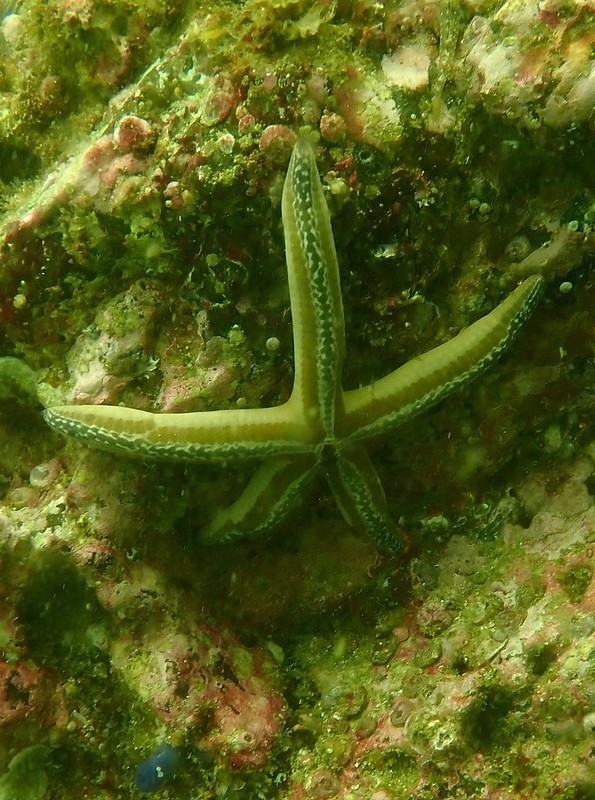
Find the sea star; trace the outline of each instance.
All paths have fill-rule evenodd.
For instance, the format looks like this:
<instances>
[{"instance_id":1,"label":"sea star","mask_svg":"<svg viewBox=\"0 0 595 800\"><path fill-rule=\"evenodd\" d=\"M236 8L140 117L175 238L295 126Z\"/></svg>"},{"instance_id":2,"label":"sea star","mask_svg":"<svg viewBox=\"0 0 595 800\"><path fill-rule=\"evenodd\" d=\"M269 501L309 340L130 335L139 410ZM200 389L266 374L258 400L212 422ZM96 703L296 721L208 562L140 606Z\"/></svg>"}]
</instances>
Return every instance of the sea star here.
<instances>
[{"instance_id":1,"label":"sea star","mask_svg":"<svg viewBox=\"0 0 595 800\"><path fill-rule=\"evenodd\" d=\"M500 305L449 341L413 359L378 381L352 391L343 391L341 380L345 349L344 321L338 265L327 204L310 143L300 136L292 153L283 191L282 210L294 340L294 383L289 401L277 407L160 414L114 406L68 405L46 409L45 417L50 426L83 442L113 452L141 458L234 463L252 459L263 460L237 501L221 512L201 532L202 541L217 542L238 536L257 535L277 525L317 473L325 474L346 522L372 535L381 546L397 549L400 541L378 476L362 442L391 429L434 404L486 369L508 346L532 310L541 291L542 278L528 277Z\"/></svg>"}]
</instances>

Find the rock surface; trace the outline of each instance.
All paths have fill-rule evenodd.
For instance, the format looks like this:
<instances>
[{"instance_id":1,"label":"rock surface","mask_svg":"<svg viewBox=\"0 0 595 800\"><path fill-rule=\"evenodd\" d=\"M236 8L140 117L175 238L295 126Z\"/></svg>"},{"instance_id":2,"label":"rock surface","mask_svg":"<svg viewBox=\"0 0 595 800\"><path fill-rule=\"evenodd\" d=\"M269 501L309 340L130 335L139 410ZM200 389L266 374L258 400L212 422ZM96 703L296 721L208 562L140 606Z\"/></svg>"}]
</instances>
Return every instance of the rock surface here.
<instances>
[{"instance_id":1,"label":"rock surface","mask_svg":"<svg viewBox=\"0 0 595 800\"><path fill-rule=\"evenodd\" d=\"M457 2L278 0L208 3L177 0L22 0L0 5L0 792L44 800L109 800L138 796L134 771L165 742L181 753L181 764L160 796L182 798L393 800L450 798L580 800L595 794L594 392L593 255L595 251L593 2ZM348 528L321 487L269 539L203 549L194 531L218 507L234 500L248 475L240 470L127 462L65 441L44 427L34 383L43 402L110 402L160 412L280 404L290 392L292 343L280 218L280 194L289 153L299 130L312 136L329 202L342 275L349 355L344 386L364 384L450 336L493 307L525 275L540 271L547 280L545 299L509 355L471 388L401 428L373 454L409 549L401 559L388 558Z\"/></svg>"}]
</instances>

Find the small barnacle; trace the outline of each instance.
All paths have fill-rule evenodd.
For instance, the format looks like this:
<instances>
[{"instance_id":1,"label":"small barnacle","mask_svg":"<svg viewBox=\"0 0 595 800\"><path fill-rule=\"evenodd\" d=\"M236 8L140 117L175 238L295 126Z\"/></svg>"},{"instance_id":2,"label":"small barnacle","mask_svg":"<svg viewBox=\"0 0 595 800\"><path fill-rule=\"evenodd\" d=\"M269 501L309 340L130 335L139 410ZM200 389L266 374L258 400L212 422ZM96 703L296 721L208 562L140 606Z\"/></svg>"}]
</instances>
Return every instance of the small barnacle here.
<instances>
[{"instance_id":1,"label":"small barnacle","mask_svg":"<svg viewBox=\"0 0 595 800\"><path fill-rule=\"evenodd\" d=\"M368 695L365 688L362 686L351 687L340 684L336 684L330 688L322 697L322 703L323 707L331 711L337 719L354 719L359 717L368 703Z\"/></svg>"},{"instance_id":2,"label":"small barnacle","mask_svg":"<svg viewBox=\"0 0 595 800\"><path fill-rule=\"evenodd\" d=\"M161 744L153 753L138 766L135 775L135 787L142 792L153 792L172 780L182 760L180 749L168 744Z\"/></svg>"},{"instance_id":3,"label":"small barnacle","mask_svg":"<svg viewBox=\"0 0 595 800\"><path fill-rule=\"evenodd\" d=\"M326 769L318 769L312 776L310 782L310 792L312 797L321 798L329 798L335 796L338 792L340 788L340 782L336 776L330 771Z\"/></svg>"},{"instance_id":4,"label":"small barnacle","mask_svg":"<svg viewBox=\"0 0 595 800\"><path fill-rule=\"evenodd\" d=\"M390 722L395 727L400 727L404 726L411 714L413 709L413 704L411 700L403 697L398 697L395 702L393 709L390 715Z\"/></svg>"}]
</instances>

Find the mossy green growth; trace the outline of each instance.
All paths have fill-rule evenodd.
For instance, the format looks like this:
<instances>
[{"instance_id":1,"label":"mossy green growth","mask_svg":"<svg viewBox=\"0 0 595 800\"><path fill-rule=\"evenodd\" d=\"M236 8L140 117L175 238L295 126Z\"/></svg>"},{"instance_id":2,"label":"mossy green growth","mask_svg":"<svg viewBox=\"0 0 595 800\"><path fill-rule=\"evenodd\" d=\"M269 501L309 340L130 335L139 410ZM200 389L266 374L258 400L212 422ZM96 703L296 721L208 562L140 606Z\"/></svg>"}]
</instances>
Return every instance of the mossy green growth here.
<instances>
[{"instance_id":1,"label":"mossy green growth","mask_svg":"<svg viewBox=\"0 0 595 800\"><path fill-rule=\"evenodd\" d=\"M112 624L108 614L100 605L94 591L77 571L73 565L59 556L42 550L24 586L18 608L20 618L30 651L42 664L68 671L67 664L76 672L81 655L91 653L101 655L103 645L97 642L107 641L111 633Z\"/></svg>"},{"instance_id":2,"label":"mossy green growth","mask_svg":"<svg viewBox=\"0 0 595 800\"><path fill-rule=\"evenodd\" d=\"M24 749L12 758L5 773L0 778L0 800L41 800L45 797L48 786L48 779L45 769L50 749L42 745L34 745Z\"/></svg>"},{"instance_id":3,"label":"mossy green growth","mask_svg":"<svg viewBox=\"0 0 595 800\"><path fill-rule=\"evenodd\" d=\"M3 168L3 180L10 183L26 180L40 170L49 158L55 157L74 130L100 114L115 90L127 83L169 44L189 6L181 0L147 0L141 4L128 0L104 0L100 3L55 3L33 0L27 3L9 3L0 13L15 13L15 19L6 29L12 33L0 37L1 76L3 92L9 96L0 123L0 164ZM56 129L48 136L48 128Z\"/></svg>"},{"instance_id":4,"label":"mossy green growth","mask_svg":"<svg viewBox=\"0 0 595 800\"><path fill-rule=\"evenodd\" d=\"M519 737L523 735L522 724L519 717L510 713L518 705L521 698L521 693L501 685L496 681L489 681L478 690L475 697L463 714L461 721L461 731L463 738L470 747L482 751L498 746L505 747Z\"/></svg>"},{"instance_id":5,"label":"mossy green growth","mask_svg":"<svg viewBox=\"0 0 595 800\"><path fill-rule=\"evenodd\" d=\"M0 403L8 401L23 404L35 405L38 401L37 392L37 381L34 373L22 360L12 357L0 358Z\"/></svg>"},{"instance_id":6,"label":"mossy green growth","mask_svg":"<svg viewBox=\"0 0 595 800\"><path fill-rule=\"evenodd\" d=\"M571 566L562 573L558 580L566 592L570 600L574 603L578 603L582 600L585 593L591 582L593 574L593 567L589 564L585 564L580 566Z\"/></svg>"}]
</instances>

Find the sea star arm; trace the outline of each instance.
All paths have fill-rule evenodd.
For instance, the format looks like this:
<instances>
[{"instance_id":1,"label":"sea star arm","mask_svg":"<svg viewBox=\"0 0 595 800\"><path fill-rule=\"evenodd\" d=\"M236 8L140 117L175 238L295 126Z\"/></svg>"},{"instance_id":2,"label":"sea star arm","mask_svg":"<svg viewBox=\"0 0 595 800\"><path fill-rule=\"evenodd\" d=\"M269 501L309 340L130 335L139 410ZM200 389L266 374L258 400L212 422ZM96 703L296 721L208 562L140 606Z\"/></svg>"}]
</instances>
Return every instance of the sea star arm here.
<instances>
[{"instance_id":1,"label":"sea star arm","mask_svg":"<svg viewBox=\"0 0 595 800\"><path fill-rule=\"evenodd\" d=\"M542 279L538 276L532 276L519 285L499 306L447 342L409 361L383 378L362 388L344 393L345 413L342 433L348 441L355 442L386 432L445 398L485 370L507 349L532 311L542 291Z\"/></svg>"},{"instance_id":2,"label":"sea star arm","mask_svg":"<svg viewBox=\"0 0 595 800\"><path fill-rule=\"evenodd\" d=\"M345 520L353 527L371 536L380 547L395 551L400 549L400 538L398 530L391 517L388 508L384 491L376 471L365 449L357 445L338 445L335 457L331 463L326 466L326 473L337 503Z\"/></svg>"},{"instance_id":3,"label":"sea star arm","mask_svg":"<svg viewBox=\"0 0 595 800\"><path fill-rule=\"evenodd\" d=\"M267 460L258 468L238 499L231 505L220 511L209 524L201 529L199 536L202 543L216 543L228 541L238 537L254 538L274 528L289 512L319 470L318 462L314 453L289 457L279 457Z\"/></svg>"},{"instance_id":4,"label":"sea star arm","mask_svg":"<svg viewBox=\"0 0 595 800\"><path fill-rule=\"evenodd\" d=\"M345 349L344 318L337 259L329 214L312 148L305 138L298 138L290 160L283 191L282 211L292 318L294 349L294 383L291 398L303 412L311 428L317 431L318 439L334 439L337 419L342 412L342 398L341 377Z\"/></svg>"},{"instance_id":5,"label":"sea star arm","mask_svg":"<svg viewBox=\"0 0 595 800\"><path fill-rule=\"evenodd\" d=\"M50 426L91 446L128 456L149 459L192 461L226 462L236 458L245 459L260 459L270 456L311 451L310 432L290 403L270 408L158 414L118 406L96 405L67 405L45 409L44 416Z\"/></svg>"}]
</instances>

